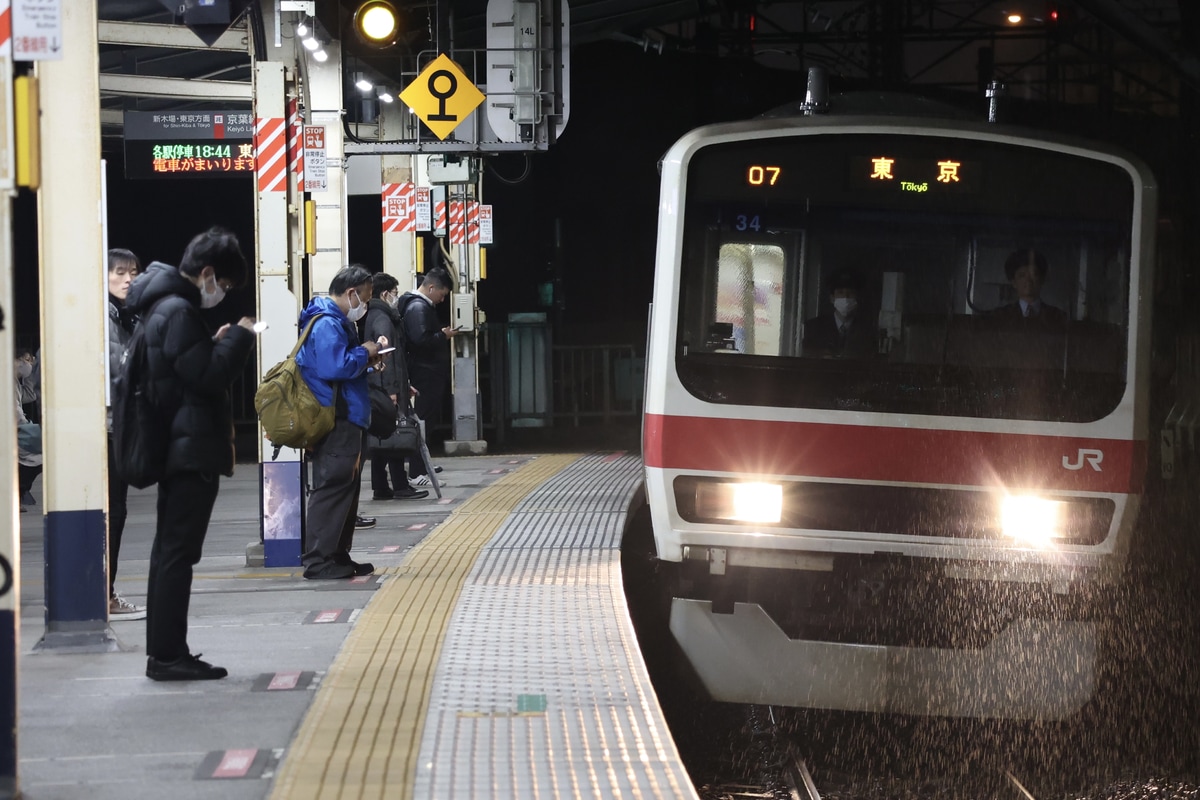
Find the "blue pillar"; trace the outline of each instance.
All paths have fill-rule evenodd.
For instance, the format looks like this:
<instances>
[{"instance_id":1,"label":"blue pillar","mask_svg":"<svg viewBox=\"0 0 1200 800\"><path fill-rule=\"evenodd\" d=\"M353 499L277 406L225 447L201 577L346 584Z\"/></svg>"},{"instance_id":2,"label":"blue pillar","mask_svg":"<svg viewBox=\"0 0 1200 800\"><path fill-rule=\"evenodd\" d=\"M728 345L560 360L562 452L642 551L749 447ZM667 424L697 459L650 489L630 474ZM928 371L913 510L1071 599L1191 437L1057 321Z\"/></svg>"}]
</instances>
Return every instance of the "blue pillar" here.
<instances>
[{"instance_id":1,"label":"blue pillar","mask_svg":"<svg viewBox=\"0 0 1200 800\"><path fill-rule=\"evenodd\" d=\"M106 566L106 531L105 516L102 510L52 511L46 514L44 539L46 627L47 634L100 634L101 641L107 638L108 603L108 580Z\"/></svg>"}]
</instances>

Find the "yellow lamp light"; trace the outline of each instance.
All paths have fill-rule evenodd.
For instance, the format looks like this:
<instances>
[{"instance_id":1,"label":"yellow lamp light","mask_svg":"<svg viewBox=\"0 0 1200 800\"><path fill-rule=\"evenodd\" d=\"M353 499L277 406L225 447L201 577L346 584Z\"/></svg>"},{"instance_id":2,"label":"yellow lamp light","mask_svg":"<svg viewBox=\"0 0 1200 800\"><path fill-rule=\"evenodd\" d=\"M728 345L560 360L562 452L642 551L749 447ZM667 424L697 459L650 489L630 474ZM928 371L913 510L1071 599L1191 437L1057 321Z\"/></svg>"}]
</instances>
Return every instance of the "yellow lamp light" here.
<instances>
[{"instance_id":1,"label":"yellow lamp light","mask_svg":"<svg viewBox=\"0 0 1200 800\"><path fill-rule=\"evenodd\" d=\"M354 16L353 27L360 39L371 46L386 47L394 44L399 31L399 14L395 5L387 0L369 0L359 7Z\"/></svg>"}]
</instances>

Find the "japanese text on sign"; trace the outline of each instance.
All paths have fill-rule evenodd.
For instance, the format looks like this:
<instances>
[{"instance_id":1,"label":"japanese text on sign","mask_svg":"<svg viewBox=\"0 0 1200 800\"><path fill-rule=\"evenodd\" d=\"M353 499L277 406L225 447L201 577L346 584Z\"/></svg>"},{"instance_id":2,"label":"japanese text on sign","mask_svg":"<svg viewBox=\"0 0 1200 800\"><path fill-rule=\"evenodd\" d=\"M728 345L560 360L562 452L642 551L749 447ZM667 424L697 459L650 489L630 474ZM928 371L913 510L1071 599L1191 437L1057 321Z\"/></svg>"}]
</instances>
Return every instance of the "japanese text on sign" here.
<instances>
[{"instance_id":1,"label":"japanese text on sign","mask_svg":"<svg viewBox=\"0 0 1200 800\"><path fill-rule=\"evenodd\" d=\"M63 56L62 21L62 0L13 0L11 10L13 60L24 61L47 60L61 60Z\"/></svg>"},{"instance_id":2,"label":"japanese text on sign","mask_svg":"<svg viewBox=\"0 0 1200 800\"><path fill-rule=\"evenodd\" d=\"M417 187L415 194L415 231L427 232L432 230L432 221L431 217L432 213L431 192L430 187Z\"/></svg>"},{"instance_id":3,"label":"japanese text on sign","mask_svg":"<svg viewBox=\"0 0 1200 800\"><path fill-rule=\"evenodd\" d=\"M254 174L256 166L253 143L242 140L193 140L189 141L135 140L125 139L125 173L127 178L186 177L233 177Z\"/></svg>"},{"instance_id":4,"label":"japanese text on sign","mask_svg":"<svg viewBox=\"0 0 1200 800\"><path fill-rule=\"evenodd\" d=\"M325 126L315 125L304 125L304 164L305 190L311 192L326 191L328 187L328 163L325 138Z\"/></svg>"},{"instance_id":5,"label":"japanese text on sign","mask_svg":"<svg viewBox=\"0 0 1200 800\"><path fill-rule=\"evenodd\" d=\"M872 185L878 187L888 186L901 192L921 194L929 192L971 192L977 190L980 174L979 165L955 159L939 158L896 158L889 155L877 155L854 161L852 169L854 182L859 186Z\"/></svg>"}]
</instances>

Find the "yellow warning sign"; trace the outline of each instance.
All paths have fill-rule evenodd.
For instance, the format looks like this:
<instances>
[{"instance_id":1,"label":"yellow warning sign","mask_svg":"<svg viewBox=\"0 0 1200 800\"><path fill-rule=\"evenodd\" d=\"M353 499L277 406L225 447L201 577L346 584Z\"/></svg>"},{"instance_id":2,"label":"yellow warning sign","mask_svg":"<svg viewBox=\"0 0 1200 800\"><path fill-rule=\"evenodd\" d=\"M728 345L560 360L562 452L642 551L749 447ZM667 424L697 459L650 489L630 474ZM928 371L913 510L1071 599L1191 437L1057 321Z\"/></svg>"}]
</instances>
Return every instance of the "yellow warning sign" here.
<instances>
[{"instance_id":1,"label":"yellow warning sign","mask_svg":"<svg viewBox=\"0 0 1200 800\"><path fill-rule=\"evenodd\" d=\"M443 140L473 111L485 100L485 95L475 86L458 65L443 53L427 66L399 96L439 139Z\"/></svg>"}]
</instances>

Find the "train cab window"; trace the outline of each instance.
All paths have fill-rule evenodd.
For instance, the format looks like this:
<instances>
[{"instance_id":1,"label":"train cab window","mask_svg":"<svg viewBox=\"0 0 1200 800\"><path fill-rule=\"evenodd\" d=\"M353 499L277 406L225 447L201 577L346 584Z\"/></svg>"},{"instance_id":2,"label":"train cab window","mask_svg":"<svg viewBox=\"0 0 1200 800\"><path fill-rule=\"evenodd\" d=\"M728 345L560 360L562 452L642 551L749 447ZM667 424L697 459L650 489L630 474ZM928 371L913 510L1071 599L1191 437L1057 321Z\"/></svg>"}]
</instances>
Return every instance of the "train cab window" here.
<instances>
[{"instance_id":1,"label":"train cab window","mask_svg":"<svg viewBox=\"0 0 1200 800\"><path fill-rule=\"evenodd\" d=\"M966 139L856 134L805 136L705 147L690 160L680 258L678 375L689 392L711 402L765 406L1062 421L1092 421L1113 412L1124 395L1131 368L1126 352L1134 263L1133 217L1135 185L1129 172L1113 163L1047 149ZM861 280L857 312L871 329L866 351L852 358L801 350L805 322L832 310L825 280L835 270L852 270ZM1018 251L1040 266L1037 298L1005 271ZM940 162L960 164L959 183L917 182L917 167ZM889 153L894 179L872 178L870 153ZM771 164L770 182L745 165ZM1021 316L1033 308L1041 325Z\"/></svg>"},{"instance_id":2,"label":"train cab window","mask_svg":"<svg viewBox=\"0 0 1200 800\"><path fill-rule=\"evenodd\" d=\"M733 344L732 349L740 353L773 356L780 356L783 331L782 292L784 272L784 250L781 246L729 241L720 245L717 258L715 321L731 325Z\"/></svg>"}]
</instances>

